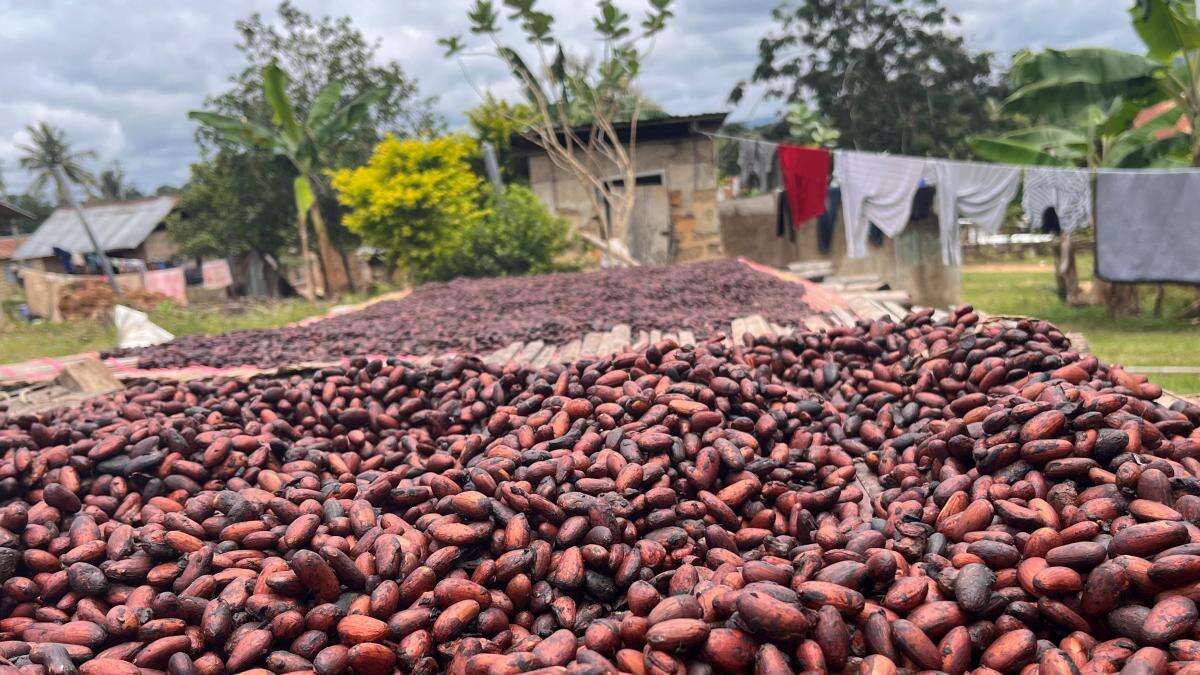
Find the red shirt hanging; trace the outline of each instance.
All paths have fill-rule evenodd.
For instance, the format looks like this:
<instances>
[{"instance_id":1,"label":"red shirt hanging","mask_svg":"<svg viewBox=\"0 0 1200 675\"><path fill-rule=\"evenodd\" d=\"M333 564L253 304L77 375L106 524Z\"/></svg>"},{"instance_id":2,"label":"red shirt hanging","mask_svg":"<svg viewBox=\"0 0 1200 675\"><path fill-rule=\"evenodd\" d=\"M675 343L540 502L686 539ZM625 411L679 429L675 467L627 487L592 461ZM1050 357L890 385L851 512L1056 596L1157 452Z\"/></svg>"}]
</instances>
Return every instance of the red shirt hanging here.
<instances>
[{"instance_id":1,"label":"red shirt hanging","mask_svg":"<svg viewBox=\"0 0 1200 675\"><path fill-rule=\"evenodd\" d=\"M794 227L799 228L803 223L820 215L825 211L825 204L829 183L831 155L827 149L820 148L779 145L778 152L782 180L790 208Z\"/></svg>"}]
</instances>

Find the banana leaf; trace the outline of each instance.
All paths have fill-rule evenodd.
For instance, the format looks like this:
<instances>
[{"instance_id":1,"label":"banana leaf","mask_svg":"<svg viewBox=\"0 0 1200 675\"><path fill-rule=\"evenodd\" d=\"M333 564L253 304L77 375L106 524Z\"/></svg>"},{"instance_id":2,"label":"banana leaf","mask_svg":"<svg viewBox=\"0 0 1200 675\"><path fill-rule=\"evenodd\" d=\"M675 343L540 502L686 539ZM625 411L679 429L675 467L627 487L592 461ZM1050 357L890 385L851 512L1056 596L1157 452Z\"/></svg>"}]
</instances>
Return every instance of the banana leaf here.
<instances>
[{"instance_id":1,"label":"banana leaf","mask_svg":"<svg viewBox=\"0 0 1200 675\"><path fill-rule=\"evenodd\" d=\"M1197 18L1195 0L1136 0L1130 11L1134 28L1146 46L1150 57L1160 62L1168 64L1172 63L1180 53L1200 48L1200 22Z\"/></svg>"},{"instance_id":2,"label":"banana leaf","mask_svg":"<svg viewBox=\"0 0 1200 675\"><path fill-rule=\"evenodd\" d=\"M1159 91L1155 77L1160 65L1141 55L1116 50L1087 48L1067 50L1048 49L1040 52L1023 52L1015 58L1008 77L1017 88L1002 104L1006 112L1025 114L1038 119L1053 120L1073 120L1090 106L1108 107L1113 99L1119 96L1127 100L1153 99Z\"/></svg>"}]
</instances>

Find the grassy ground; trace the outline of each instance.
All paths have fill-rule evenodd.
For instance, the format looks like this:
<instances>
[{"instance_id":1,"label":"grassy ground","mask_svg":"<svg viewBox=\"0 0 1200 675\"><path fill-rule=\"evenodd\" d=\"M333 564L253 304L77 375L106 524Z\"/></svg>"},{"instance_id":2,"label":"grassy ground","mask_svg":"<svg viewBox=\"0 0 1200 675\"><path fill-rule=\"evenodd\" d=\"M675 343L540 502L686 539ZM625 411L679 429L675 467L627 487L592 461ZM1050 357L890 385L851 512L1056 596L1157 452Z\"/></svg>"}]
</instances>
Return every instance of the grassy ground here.
<instances>
[{"instance_id":1,"label":"grassy ground","mask_svg":"<svg viewBox=\"0 0 1200 675\"><path fill-rule=\"evenodd\" d=\"M213 334L239 329L281 326L328 310L332 303L310 303L299 299L274 302L263 302L230 307L181 308L166 304L149 313L153 321L177 336L196 334ZM13 319L0 329L0 363L16 362L39 357L63 356L82 352L112 349L116 343L116 332L110 320L75 320L57 324L46 322L31 325Z\"/></svg>"},{"instance_id":2,"label":"grassy ground","mask_svg":"<svg viewBox=\"0 0 1200 675\"><path fill-rule=\"evenodd\" d=\"M965 266L963 277L963 294L966 301L989 313L1000 314L1032 315L1052 322L1064 330L1080 332L1085 336L1093 353L1106 361L1139 366L1200 366L1200 327L1174 318L1178 311L1194 297L1190 289L1169 286L1162 318L1152 317L1153 293L1150 286L1143 287L1141 316L1113 320L1108 317L1103 307L1072 308L1061 303L1056 296L1052 262L1043 260L1014 263L994 263ZM1183 394L1200 393L1200 375L1150 374L1150 378L1168 390ZM1092 266L1091 257L1081 256L1078 261L1081 280L1090 282Z\"/></svg>"}]
</instances>

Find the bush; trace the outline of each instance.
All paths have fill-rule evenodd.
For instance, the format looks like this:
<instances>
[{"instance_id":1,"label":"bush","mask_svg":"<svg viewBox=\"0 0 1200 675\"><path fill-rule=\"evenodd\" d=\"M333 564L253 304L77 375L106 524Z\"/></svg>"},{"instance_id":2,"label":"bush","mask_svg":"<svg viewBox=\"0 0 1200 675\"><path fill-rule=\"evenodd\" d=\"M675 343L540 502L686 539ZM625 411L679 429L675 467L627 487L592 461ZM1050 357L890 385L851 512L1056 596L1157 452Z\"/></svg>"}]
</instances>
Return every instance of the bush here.
<instances>
[{"instance_id":1,"label":"bush","mask_svg":"<svg viewBox=\"0 0 1200 675\"><path fill-rule=\"evenodd\" d=\"M507 187L501 198L493 194L487 201L487 208L483 218L466 223L457 230L450 245L442 249L428 270L427 277L442 280L459 277L513 276L561 270L567 267L556 260L570 245L570 228L567 221L550 213L528 187L513 184Z\"/></svg>"},{"instance_id":2,"label":"bush","mask_svg":"<svg viewBox=\"0 0 1200 675\"><path fill-rule=\"evenodd\" d=\"M449 135L440 138L401 140L390 136L377 145L368 163L361 167L333 172L331 177L339 202L351 210L342 219L346 227L363 238L366 244L385 250L401 266L416 278L427 278L430 268L456 244L460 230L473 228L485 214L480 207L483 198L482 181L471 169L470 160L476 153L475 141L464 135Z\"/></svg>"}]
</instances>

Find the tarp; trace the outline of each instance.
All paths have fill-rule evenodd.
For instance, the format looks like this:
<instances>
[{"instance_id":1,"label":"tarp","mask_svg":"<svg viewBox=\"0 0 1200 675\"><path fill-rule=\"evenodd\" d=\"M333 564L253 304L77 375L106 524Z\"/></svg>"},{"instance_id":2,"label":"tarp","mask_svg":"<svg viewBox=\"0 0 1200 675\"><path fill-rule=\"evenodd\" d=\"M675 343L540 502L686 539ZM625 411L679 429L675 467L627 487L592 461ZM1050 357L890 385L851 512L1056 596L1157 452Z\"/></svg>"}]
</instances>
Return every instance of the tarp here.
<instances>
[{"instance_id":1,"label":"tarp","mask_svg":"<svg viewBox=\"0 0 1200 675\"><path fill-rule=\"evenodd\" d=\"M187 306L186 283L185 273L181 267L158 270L149 270L143 273L144 288L148 291L158 293L171 299L183 306Z\"/></svg>"},{"instance_id":2,"label":"tarp","mask_svg":"<svg viewBox=\"0 0 1200 675\"><path fill-rule=\"evenodd\" d=\"M206 289L222 289L231 286L233 282L230 267L228 261L224 259L203 262L201 267L202 275L202 286Z\"/></svg>"}]
</instances>

